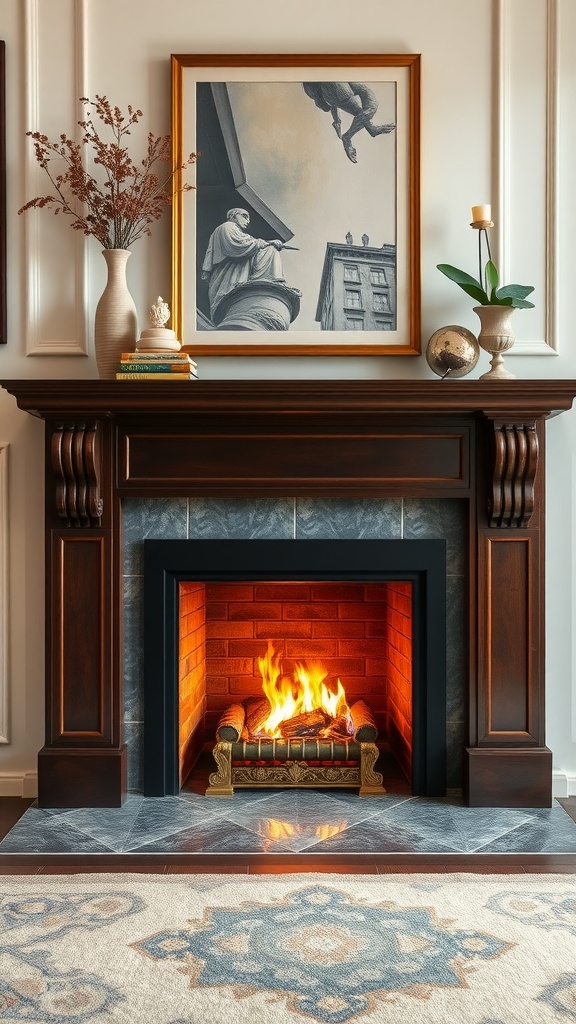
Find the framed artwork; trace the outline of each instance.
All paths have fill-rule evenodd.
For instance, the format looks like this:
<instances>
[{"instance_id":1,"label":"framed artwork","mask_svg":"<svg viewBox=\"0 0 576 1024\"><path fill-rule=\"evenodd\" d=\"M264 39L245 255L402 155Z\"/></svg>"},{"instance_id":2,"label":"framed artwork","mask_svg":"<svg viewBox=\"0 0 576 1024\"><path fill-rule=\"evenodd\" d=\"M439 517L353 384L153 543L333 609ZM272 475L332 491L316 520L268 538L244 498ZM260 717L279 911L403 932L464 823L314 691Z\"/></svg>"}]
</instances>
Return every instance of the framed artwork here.
<instances>
[{"instance_id":1,"label":"framed artwork","mask_svg":"<svg viewBox=\"0 0 576 1024\"><path fill-rule=\"evenodd\" d=\"M173 213L173 325L184 346L194 355L408 355L420 352L420 55L240 55L172 54L172 129L175 165L181 165L192 151L200 155L186 178L195 188L175 193Z\"/></svg>"},{"instance_id":2,"label":"framed artwork","mask_svg":"<svg viewBox=\"0 0 576 1024\"><path fill-rule=\"evenodd\" d=\"M6 213L6 109L5 86L5 42L0 40L0 344L5 344L7 340L7 262L6 239L7 222Z\"/></svg>"}]
</instances>

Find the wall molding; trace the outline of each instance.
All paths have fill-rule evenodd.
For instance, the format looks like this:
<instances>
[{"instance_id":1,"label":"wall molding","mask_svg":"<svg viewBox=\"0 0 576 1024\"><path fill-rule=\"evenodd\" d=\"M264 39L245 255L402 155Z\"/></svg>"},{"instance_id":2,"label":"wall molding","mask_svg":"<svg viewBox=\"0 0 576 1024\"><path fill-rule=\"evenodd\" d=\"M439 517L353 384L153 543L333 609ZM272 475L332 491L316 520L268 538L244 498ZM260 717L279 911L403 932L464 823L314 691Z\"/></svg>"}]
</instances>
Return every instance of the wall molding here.
<instances>
[{"instance_id":1,"label":"wall molding","mask_svg":"<svg viewBox=\"0 0 576 1024\"><path fill-rule=\"evenodd\" d=\"M545 337L541 339L517 340L507 356L529 355L554 356L559 355L558 318L559 243L558 214L559 137L558 105L559 81L559 0L542 0L546 5L546 128L544 141L546 153L545 239L546 259L546 275L544 284L545 304ZM511 27L511 0L495 0L496 86L495 118L498 142L495 163L495 184L496 206L499 215L497 233L502 278L509 281L509 256L511 247L510 218L505 215L510 208L511 184L511 93L513 86L511 79L511 52L514 36Z\"/></svg>"},{"instance_id":2,"label":"wall molding","mask_svg":"<svg viewBox=\"0 0 576 1024\"><path fill-rule=\"evenodd\" d=\"M558 206L559 194L559 138L560 134L559 115L560 68L559 63L559 33L560 27L559 0L547 0L547 81L546 85L547 101L546 145L546 268L546 336L549 345L557 354L559 347L558 321L559 301L559 210Z\"/></svg>"},{"instance_id":3,"label":"wall molding","mask_svg":"<svg viewBox=\"0 0 576 1024\"><path fill-rule=\"evenodd\" d=\"M38 794L38 784L37 771L7 775L0 775L0 797L36 798Z\"/></svg>"},{"instance_id":4,"label":"wall molding","mask_svg":"<svg viewBox=\"0 0 576 1024\"><path fill-rule=\"evenodd\" d=\"M8 451L9 445L0 442L0 743L9 743L9 737L8 649L9 565L8 530Z\"/></svg>"},{"instance_id":5,"label":"wall molding","mask_svg":"<svg viewBox=\"0 0 576 1024\"><path fill-rule=\"evenodd\" d=\"M32 210L26 214L24 226L24 264L25 298L24 330L26 355L87 356L88 327L87 323L88 293L88 270L87 249L84 236L78 234L75 247L75 277L76 337L71 339L46 340L41 337L41 253L39 212ZM25 0L24 13L24 65L25 69L24 104L25 130L40 130L40 0ZM86 95L88 55L88 29L87 0L73 0L75 36L74 53L74 84L78 96ZM26 138L23 158L25 199L41 193L42 189L39 167L29 142Z\"/></svg>"},{"instance_id":6,"label":"wall molding","mask_svg":"<svg viewBox=\"0 0 576 1024\"><path fill-rule=\"evenodd\" d=\"M576 795L576 775L572 773L560 770L553 770L553 797L559 798L563 798Z\"/></svg>"}]
</instances>

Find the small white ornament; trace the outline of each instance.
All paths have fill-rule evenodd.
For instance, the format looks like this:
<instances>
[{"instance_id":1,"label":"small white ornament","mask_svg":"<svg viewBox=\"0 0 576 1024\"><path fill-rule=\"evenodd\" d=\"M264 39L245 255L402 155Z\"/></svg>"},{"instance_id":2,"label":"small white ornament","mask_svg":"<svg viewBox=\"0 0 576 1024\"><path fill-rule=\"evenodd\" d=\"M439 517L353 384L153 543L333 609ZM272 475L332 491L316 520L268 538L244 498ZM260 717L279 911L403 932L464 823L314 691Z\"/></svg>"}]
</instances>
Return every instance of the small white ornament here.
<instances>
[{"instance_id":1,"label":"small white ornament","mask_svg":"<svg viewBox=\"0 0 576 1024\"><path fill-rule=\"evenodd\" d=\"M163 328L170 318L170 311L168 303L164 301L162 297L158 296L156 303L152 304L149 310L149 320L152 327Z\"/></svg>"},{"instance_id":2,"label":"small white ornament","mask_svg":"<svg viewBox=\"0 0 576 1024\"><path fill-rule=\"evenodd\" d=\"M170 309L168 303L159 295L156 302L152 304L149 310L149 319L151 326L142 332L136 346L136 351L156 350L179 351L182 345L177 339L174 331L164 326L170 318Z\"/></svg>"}]
</instances>

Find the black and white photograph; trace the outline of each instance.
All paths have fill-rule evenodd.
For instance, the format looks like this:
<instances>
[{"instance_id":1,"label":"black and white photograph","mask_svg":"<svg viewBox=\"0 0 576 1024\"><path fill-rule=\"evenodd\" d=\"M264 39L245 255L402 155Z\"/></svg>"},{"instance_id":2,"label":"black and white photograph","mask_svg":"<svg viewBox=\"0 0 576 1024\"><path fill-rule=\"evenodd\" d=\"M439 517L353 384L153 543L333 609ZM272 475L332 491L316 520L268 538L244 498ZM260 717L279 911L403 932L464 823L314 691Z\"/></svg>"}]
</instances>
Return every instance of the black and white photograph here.
<instances>
[{"instance_id":1,"label":"black and white photograph","mask_svg":"<svg viewBox=\"0 0 576 1024\"><path fill-rule=\"evenodd\" d=\"M180 195L175 209L174 284L173 305L183 343L209 354L406 354L417 347L419 284L417 159L419 123L413 56L381 58L375 63L328 67L283 65L284 58L245 58L247 66L218 66L191 56L173 57L175 162L181 163L191 151L198 154L193 189Z\"/></svg>"}]
</instances>

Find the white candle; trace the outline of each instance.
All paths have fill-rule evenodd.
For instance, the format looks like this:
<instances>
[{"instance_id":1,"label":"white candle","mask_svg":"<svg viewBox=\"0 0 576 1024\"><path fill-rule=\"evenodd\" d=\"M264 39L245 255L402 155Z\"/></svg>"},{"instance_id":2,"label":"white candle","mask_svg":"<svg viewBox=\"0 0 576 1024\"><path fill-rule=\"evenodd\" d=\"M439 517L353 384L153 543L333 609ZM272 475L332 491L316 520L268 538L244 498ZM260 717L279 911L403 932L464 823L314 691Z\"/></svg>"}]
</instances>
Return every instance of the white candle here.
<instances>
[{"instance_id":1,"label":"white candle","mask_svg":"<svg viewBox=\"0 0 576 1024\"><path fill-rule=\"evenodd\" d=\"M490 222L491 220L491 204L482 204L480 205L472 206L472 222L474 223L483 221Z\"/></svg>"}]
</instances>

